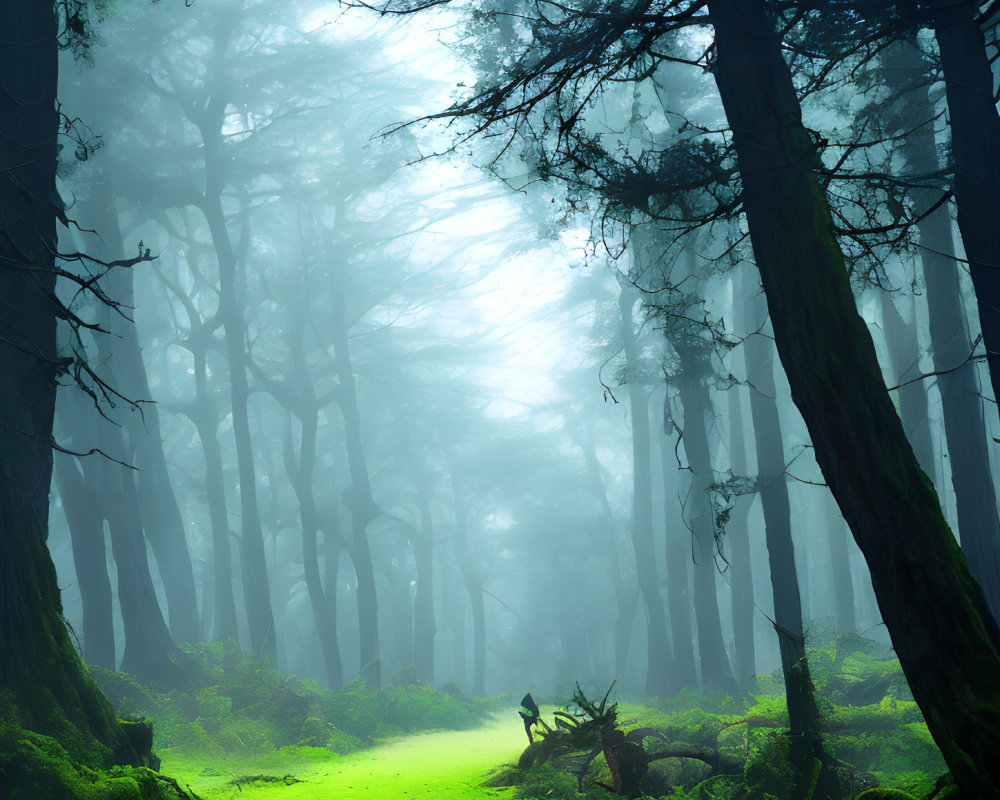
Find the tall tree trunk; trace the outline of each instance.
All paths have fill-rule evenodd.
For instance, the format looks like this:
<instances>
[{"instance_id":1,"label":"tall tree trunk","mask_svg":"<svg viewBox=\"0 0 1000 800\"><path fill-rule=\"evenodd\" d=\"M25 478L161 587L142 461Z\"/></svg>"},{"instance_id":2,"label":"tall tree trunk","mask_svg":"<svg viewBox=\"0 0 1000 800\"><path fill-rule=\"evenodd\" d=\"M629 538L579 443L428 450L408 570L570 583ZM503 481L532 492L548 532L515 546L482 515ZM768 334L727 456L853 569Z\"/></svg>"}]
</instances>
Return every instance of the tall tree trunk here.
<instances>
[{"instance_id":1,"label":"tall tree trunk","mask_svg":"<svg viewBox=\"0 0 1000 800\"><path fill-rule=\"evenodd\" d=\"M748 520L753 495L737 495L726 528L726 541L729 546L729 552L732 598L732 618L734 641L734 665L736 681L745 692L753 688L756 671L754 631L754 598ZM749 467L747 459L740 386L731 386L727 393L730 437L729 447L732 469L736 476L749 476Z\"/></svg>"},{"instance_id":2,"label":"tall tree trunk","mask_svg":"<svg viewBox=\"0 0 1000 800\"><path fill-rule=\"evenodd\" d=\"M473 667L471 693L475 696L485 696L486 629L482 579L472 560L468 544L468 513L461 483L458 479L458 471L452 457L448 455L448 464L452 482L455 516L455 536L456 550L460 573L468 595L471 610L473 634Z\"/></svg>"},{"instance_id":3,"label":"tall tree trunk","mask_svg":"<svg viewBox=\"0 0 1000 800\"><path fill-rule=\"evenodd\" d=\"M304 577L330 691L338 691L343 683L342 665L337 634L337 614L331 612L320 573L317 540L320 524L312 487L316 453L317 415L315 405L304 398L300 405L301 441L297 460L294 453L290 413L286 426L283 452L285 467L298 500L302 538Z\"/></svg>"},{"instance_id":4,"label":"tall tree trunk","mask_svg":"<svg viewBox=\"0 0 1000 800\"><path fill-rule=\"evenodd\" d=\"M122 426L127 442L125 454L138 471L130 479L136 483L143 512L143 526L157 562L165 591L172 637L177 642L198 641L201 637L194 575L181 514L170 480L163 450L158 407L153 401L141 405L141 413L127 412L114 420ZM102 326L111 335L97 337L99 362L105 379L130 401L153 400L148 382L136 325L126 317L106 310L102 315ZM106 178L91 183L91 194L82 207L78 222L83 229L97 231L99 236L84 239L87 253L111 262L123 256L123 243L111 185ZM134 268L119 267L111 270L103 280L104 291L125 309L134 309Z\"/></svg>"},{"instance_id":5,"label":"tall tree trunk","mask_svg":"<svg viewBox=\"0 0 1000 800\"><path fill-rule=\"evenodd\" d=\"M240 551L244 601L252 651L259 656L265 656L276 663L277 646L257 492L253 446L249 428L247 362L244 325L236 288L236 258L223 214L218 181L209 179L209 185L214 191L206 194L204 210L218 259L220 284L219 313L223 323L230 373L230 397L238 470L241 519ZM212 166L222 155L206 140L206 167L210 174L219 169L219 165Z\"/></svg>"},{"instance_id":6,"label":"tall tree trunk","mask_svg":"<svg viewBox=\"0 0 1000 800\"><path fill-rule=\"evenodd\" d=\"M88 494L84 481L72 456L60 454L55 459L55 479L70 533L75 570L81 595L83 618L83 656L86 662L112 670L117 668L114 629L113 598L108 570L103 517Z\"/></svg>"},{"instance_id":7,"label":"tall tree trunk","mask_svg":"<svg viewBox=\"0 0 1000 800\"><path fill-rule=\"evenodd\" d=\"M374 570L367 533L368 525L380 514L372 494L361 430L361 420L358 404L356 378L350 355L349 340L349 324L345 304L345 293L348 287L346 258L333 240L332 232L324 231L324 244L331 283L332 322L331 329L335 370L339 383L336 401L343 417L345 445L351 482L351 490L344 493L344 500L351 514L352 528L352 554L358 582L358 611L361 667L371 688L379 688L381 680L378 603ZM338 209L337 220L341 219L342 209Z\"/></svg>"},{"instance_id":8,"label":"tall tree trunk","mask_svg":"<svg viewBox=\"0 0 1000 800\"><path fill-rule=\"evenodd\" d=\"M709 491L714 481L707 431L707 419L712 412L708 388L704 381L711 375L707 343L686 341L686 337L675 337L670 340L680 359L680 371L677 381L684 414L683 438L684 450L692 476L691 488L687 503L689 524L694 538L694 601L702 684L704 690L718 690L731 695L738 695L739 687L734 677L722 634L717 588L715 522Z\"/></svg>"},{"instance_id":9,"label":"tall tree trunk","mask_svg":"<svg viewBox=\"0 0 1000 800\"><path fill-rule=\"evenodd\" d=\"M818 757L823 754L820 730L820 718L805 649L801 604L793 541L782 432L777 404L771 340L760 333L767 323L767 310L764 296L759 294L748 302L748 330L753 332L744 343L748 379L753 388L750 399L756 445L759 491L764 518L774 609L774 626L778 639L791 734L806 743L809 756Z\"/></svg>"},{"instance_id":10,"label":"tall tree trunk","mask_svg":"<svg viewBox=\"0 0 1000 800\"><path fill-rule=\"evenodd\" d=\"M636 562L637 581L646 613L647 639L647 666L645 691L647 697L666 697L669 693L672 661L667 634L667 622L664 604L660 593L653 542L652 509L652 479L650 445L649 394L639 380L639 366L632 311L636 296L632 286L623 280L619 297L619 307L627 373L627 384L632 432L633 496L631 528Z\"/></svg>"},{"instance_id":11,"label":"tall tree trunk","mask_svg":"<svg viewBox=\"0 0 1000 800\"><path fill-rule=\"evenodd\" d=\"M416 594L413 601L413 631L414 663L419 679L429 685L434 685L435 647L436 624L434 610L434 525L431 510L431 490L430 477L424 470L424 466L414 463L415 477L417 488L417 504L420 516L419 529L413 532L410 542L414 557L416 570Z\"/></svg>"},{"instance_id":12,"label":"tall tree trunk","mask_svg":"<svg viewBox=\"0 0 1000 800\"><path fill-rule=\"evenodd\" d=\"M744 207L756 261L765 290L777 346L795 401L810 431L816 458L868 563L882 615L911 688L938 746L962 789L983 799L1000 797L1000 709L996 701L996 677L1000 672L1000 631L944 519L933 487L918 465L884 386L870 334L858 313L819 177L816 143L804 126L790 73L782 57L780 42L760 0L710 0L710 15L716 34L717 58L713 72L733 134L742 181Z\"/></svg>"},{"instance_id":13,"label":"tall tree trunk","mask_svg":"<svg viewBox=\"0 0 1000 800\"><path fill-rule=\"evenodd\" d=\"M835 609L836 629L838 636L838 656L841 652L840 641L841 633L852 637L858 630L854 585L850 564L850 558L848 549L849 533L845 526L834 498L829 492L825 492L821 506L822 515L826 522L826 531L832 576Z\"/></svg>"},{"instance_id":14,"label":"tall tree trunk","mask_svg":"<svg viewBox=\"0 0 1000 800\"><path fill-rule=\"evenodd\" d=\"M613 635L614 676L625 676L628 666L628 651L637 604L638 592L634 583L623 575L621 549L617 545L615 534L616 522L601 474L601 469L592 441L580 441L586 464L589 485L600 503L608 536L603 539L605 557L601 560L615 591L616 611Z\"/></svg>"},{"instance_id":15,"label":"tall tree trunk","mask_svg":"<svg viewBox=\"0 0 1000 800\"><path fill-rule=\"evenodd\" d=\"M955 492L959 536L971 571L982 588L995 617L1000 619L1000 518L997 511L997 497L991 473L986 429L976 364L965 362L972 349L960 288L949 209L944 205L918 221L919 249L926 290L933 361L942 404L945 433L951 458L952 485ZM924 57L913 40L896 43L884 54L883 73L887 84L901 92L906 103L897 127L909 132L900 148L911 172L930 175L940 168L933 126L933 105L930 101ZM932 189L913 189L909 192L918 213L930 209L940 198L940 191Z\"/></svg>"},{"instance_id":16,"label":"tall tree trunk","mask_svg":"<svg viewBox=\"0 0 1000 800\"><path fill-rule=\"evenodd\" d=\"M898 385L899 413L905 432L921 468L933 480L935 473L935 465L928 405L927 388L922 380L915 380L921 374L915 315L916 311L913 295L906 294L896 299L888 292L883 291L881 299L883 325L893 382ZM896 306L897 302L908 304L912 321L907 325Z\"/></svg>"},{"instance_id":17,"label":"tall tree trunk","mask_svg":"<svg viewBox=\"0 0 1000 800\"><path fill-rule=\"evenodd\" d=\"M678 498L676 488L676 479L679 473L676 461L673 441L662 428L658 437L664 489L664 527L666 539L665 553L667 580L667 600L674 661L674 673L673 690L697 689L698 679L694 642L695 638L692 623L690 564L691 560L690 533L680 522L677 512ZM669 400L664 397L665 408Z\"/></svg>"},{"instance_id":18,"label":"tall tree trunk","mask_svg":"<svg viewBox=\"0 0 1000 800\"><path fill-rule=\"evenodd\" d=\"M996 222L1000 217L1000 200L996 188L1000 183L1000 120L994 96L994 78L982 31L975 19L979 3L935 0L930 3L946 90L955 173L953 188L958 212L957 218L979 307L980 322L995 399L1000 400L1000 268L1000 237Z\"/></svg>"},{"instance_id":19,"label":"tall tree trunk","mask_svg":"<svg viewBox=\"0 0 1000 800\"><path fill-rule=\"evenodd\" d=\"M63 367L56 345L55 271L57 195L55 177L59 121L55 97L58 72L58 47L54 4L34 0L13 0L0 5L0 27L4 32L4 45L0 50L0 256L0 367L3 377L0 405L0 630L0 685L3 704L14 701L23 726L57 737L74 757L93 765L136 760L116 722L113 710L86 672L71 643L63 619L56 573L46 547L52 462L51 445L58 371Z\"/></svg>"}]
</instances>

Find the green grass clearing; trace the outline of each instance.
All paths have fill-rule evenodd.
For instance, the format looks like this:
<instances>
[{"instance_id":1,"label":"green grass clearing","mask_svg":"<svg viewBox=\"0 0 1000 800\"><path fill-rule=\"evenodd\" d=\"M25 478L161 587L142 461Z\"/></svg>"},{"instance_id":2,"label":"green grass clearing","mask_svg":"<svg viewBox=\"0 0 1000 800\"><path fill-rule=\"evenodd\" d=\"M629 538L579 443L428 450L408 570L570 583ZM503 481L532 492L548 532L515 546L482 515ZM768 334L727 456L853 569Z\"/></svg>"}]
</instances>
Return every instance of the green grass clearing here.
<instances>
[{"instance_id":1,"label":"green grass clearing","mask_svg":"<svg viewBox=\"0 0 1000 800\"><path fill-rule=\"evenodd\" d=\"M508 798L512 790L487 788L480 785L492 768L516 760L527 742L520 721L507 716L471 730L435 732L404 737L341 757L322 748L288 747L267 755L216 760L197 756L190 746L163 750L161 772L175 778L206 800L299 800L373 798L430 800L434 798ZM275 780L232 783L248 776L266 776ZM285 775L295 779L284 782Z\"/></svg>"}]
</instances>

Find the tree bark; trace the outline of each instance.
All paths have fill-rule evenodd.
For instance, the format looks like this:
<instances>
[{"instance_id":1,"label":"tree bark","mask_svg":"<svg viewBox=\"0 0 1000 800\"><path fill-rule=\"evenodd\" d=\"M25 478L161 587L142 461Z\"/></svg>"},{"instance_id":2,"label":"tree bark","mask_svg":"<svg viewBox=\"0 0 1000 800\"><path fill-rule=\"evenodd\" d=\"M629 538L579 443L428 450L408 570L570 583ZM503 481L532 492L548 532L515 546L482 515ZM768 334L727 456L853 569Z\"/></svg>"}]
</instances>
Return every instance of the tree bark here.
<instances>
[{"instance_id":1,"label":"tree bark","mask_svg":"<svg viewBox=\"0 0 1000 800\"><path fill-rule=\"evenodd\" d=\"M64 365L57 350L54 256L56 249L56 214L62 210L56 189L58 44L54 5L36 0L11 0L0 5L0 24L5 42L0 51L0 263L0 370L4 377L0 391L0 621L0 686L4 691L3 705L13 700L22 726L57 737L74 757L94 766L135 761L135 753L116 723L113 709L89 677L71 643L63 619L57 578L46 545L52 462L51 448L57 375Z\"/></svg>"},{"instance_id":2,"label":"tree bark","mask_svg":"<svg viewBox=\"0 0 1000 800\"><path fill-rule=\"evenodd\" d=\"M883 291L881 299L883 324L893 383L900 386L898 393L900 418L914 453L922 470L938 485L934 478L936 472L928 406L927 387L923 381L918 379L921 374L916 324L914 318L909 325L905 322L896 306L896 302L905 303L910 306L911 314L915 315L915 305L913 295L903 295L896 300L889 292Z\"/></svg>"},{"instance_id":3,"label":"tree bark","mask_svg":"<svg viewBox=\"0 0 1000 800\"><path fill-rule=\"evenodd\" d=\"M412 534L410 541L416 568L416 594L413 601L413 635L414 665L420 680L429 685L434 685L435 649L436 626L434 608L434 524L431 512L431 476L426 472L427 466L417 463L415 458L413 464L415 481L417 489L417 504L420 516L419 529Z\"/></svg>"},{"instance_id":4,"label":"tree bark","mask_svg":"<svg viewBox=\"0 0 1000 800\"><path fill-rule=\"evenodd\" d=\"M764 518L774 610L774 626L778 640L791 734L802 744L805 758L823 757L819 714L805 649L803 619L793 541L782 432L777 405L771 342L762 332L768 320L765 298L760 294L748 302L748 330L753 332L744 343L748 379L753 388L750 399L756 445L759 492Z\"/></svg>"},{"instance_id":5,"label":"tree bark","mask_svg":"<svg viewBox=\"0 0 1000 800\"><path fill-rule=\"evenodd\" d=\"M72 456L61 454L55 460L55 476L60 498L70 532L75 569L81 597L83 617L83 657L86 662L112 670L117 668L114 631L113 598L108 569L103 519L92 499L88 497L83 477L79 472Z\"/></svg>"},{"instance_id":6,"label":"tree bark","mask_svg":"<svg viewBox=\"0 0 1000 800\"><path fill-rule=\"evenodd\" d=\"M992 478L977 365L965 362L973 350L960 289L949 208L944 205L918 221L919 250L925 283L933 361L940 396L955 496L959 536L972 573L979 583L996 618L1000 620L1000 526L994 482ZM882 70L887 84L901 93L906 103L897 127L909 132L900 148L911 173L929 175L940 168L932 121L933 113L925 71L925 60L915 41L901 41L885 52ZM941 198L939 189L911 189L909 194L919 214L929 209Z\"/></svg>"},{"instance_id":7,"label":"tree bark","mask_svg":"<svg viewBox=\"0 0 1000 800\"><path fill-rule=\"evenodd\" d=\"M678 691L685 689L696 689L698 685L698 676L695 653L695 637L692 623L691 558L690 534L680 522L677 507L676 479L679 473L672 439L663 430L659 436L661 465L664 484L664 508L665 552L667 583L667 601L674 660L673 690Z\"/></svg>"},{"instance_id":8,"label":"tree bark","mask_svg":"<svg viewBox=\"0 0 1000 800\"><path fill-rule=\"evenodd\" d=\"M646 389L639 381L639 367L632 312L636 294L629 283L623 281L619 297L619 307L627 373L627 385L632 432L633 494L631 529L636 562L637 581L646 613L647 641L647 666L645 692L647 697L666 697L669 693L672 661L667 634L667 622L664 604L659 591L652 528L652 482L650 444L649 397Z\"/></svg>"},{"instance_id":9,"label":"tree bark","mask_svg":"<svg viewBox=\"0 0 1000 800\"><path fill-rule=\"evenodd\" d=\"M994 79L982 31L975 19L979 7L977 3L934 0L930 5L945 83L955 172L953 188L958 211L957 218L979 307L980 322L995 399L1000 400L1000 251L1000 237L996 223L1000 216L1000 200L996 188L1000 183L1000 120L993 94Z\"/></svg>"},{"instance_id":10,"label":"tree bark","mask_svg":"<svg viewBox=\"0 0 1000 800\"><path fill-rule=\"evenodd\" d=\"M935 739L961 788L976 797L1000 797L1000 706L997 702L996 676L1000 673L1000 631L945 521L932 485L917 463L887 393L868 329L858 313L820 180L816 143L802 125L799 106L778 38L760 0L710 0L710 14L716 33L717 58L714 74L732 131L743 185L743 201L756 263L761 273L780 358L786 370L794 400L809 428L818 462L871 569L874 589L899 660Z\"/></svg>"},{"instance_id":11,"label":"tree bark","mask_svg":"<svg viewBox=\"0 0 1000 800\"><path fill-rule=\"evenodd\" d=\"M680 373L677 380L684 412L684 431L682 439L692 478L691 489L687 503L689 523L694 539L694 604L697 627L702 686L704 690L717 690L736 696L739 688L734 677L722 634L717 592L715 549L715 523L709 493L714 480L707 431L707 418L712 412L708 388L704 381L711 373L712 368L708 360L707 343L690 341L686 338L670 339L680 358Z\"/></svg>"}]
</instances>

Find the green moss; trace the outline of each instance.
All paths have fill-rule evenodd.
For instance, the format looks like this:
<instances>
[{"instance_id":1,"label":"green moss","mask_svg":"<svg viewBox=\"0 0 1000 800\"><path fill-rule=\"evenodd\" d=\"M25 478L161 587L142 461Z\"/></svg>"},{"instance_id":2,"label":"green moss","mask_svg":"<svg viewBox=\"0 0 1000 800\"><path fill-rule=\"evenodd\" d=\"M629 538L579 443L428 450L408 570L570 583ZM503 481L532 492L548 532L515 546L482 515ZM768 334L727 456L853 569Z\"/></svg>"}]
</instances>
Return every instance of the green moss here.
<instances>
[{"instance_id":1,"label":"green moss","mask_svg":"<svg viewBox=\"0 0 1000 800\"><path fill-rule=\"evenodd\" d=\"M880 788L867 789L857 796L857 800L918 800L914 795L907 792L891 788Z\"/></svg>"},{"instance_id":2,"label":"green moss","mask_svg":"<svg viewBox=\"0 0 1000 800\"><path fill-rule=\"evenodd\" d=\"M98 770L74 760L63 746L53 738L25 730L12 722L2 722L0 726L0 796L14 800L163 800L189 797L145 767L115 767L108 770Z\"/></svg>"}]
</instances>

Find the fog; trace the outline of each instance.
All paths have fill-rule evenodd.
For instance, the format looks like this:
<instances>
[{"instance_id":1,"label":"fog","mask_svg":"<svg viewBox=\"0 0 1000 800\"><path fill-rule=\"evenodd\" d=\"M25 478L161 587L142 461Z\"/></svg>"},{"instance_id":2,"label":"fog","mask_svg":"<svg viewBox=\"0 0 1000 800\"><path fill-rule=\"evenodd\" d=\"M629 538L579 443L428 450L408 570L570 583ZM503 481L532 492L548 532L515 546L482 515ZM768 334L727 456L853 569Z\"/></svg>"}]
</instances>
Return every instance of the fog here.
<instances>
[{"instance_id":1,"label":"fog","mask_svg":"<svg viewBox=\"0 0 1000 800\"><path fill-rule=\"evenodd\" d=\"M684 689L740 693L781 668L777 630L814 645L860 636L889 644L869 570L828 487L782 368L735 188L661 195L654 180L728 169L724 113L709 72L664 62L645 81L618 83L579 105L577 161L560 149L566 130L542 111L488 125L458 109L505 66L529 33L516 23L476 29L454 8L395 18L327 2L164 2L109 4L87 53L62 52L59 96L65 127L59 182L68 220L58 242L69 277L61 281L60 353L84 367L60 380L49 548L56 565L66 619L86 662L169 683L172 652L185 643L230 637L279 668L336 690L362 674L373 684L415 680L476 695L566 696L576 682L599 695L613 683L628 697L670 697ZM845 237L855 301L875 343L885 384L954 532L980 527L996 505L989 473L998 421L979 341L975 297L967 269L946 290L932 284L915 238L873 237L891 200L844 178L834 222L856 231ZM812 96L804 118L819 139L855 143L848 157L833 145L823 156L833 171L898 168L903 149L863 145L856 88L837 82ZM934 326L947 291L965 339L952 346ZM981 511L961 495L960 461L985 478ZM701 33L688 33L674 47L694 62L706 45ZM848 418L829 417L835 437L856 438ZM967 411L948 411L954 393L965 393ZM100 273L102 295L80 289ZM957 242L945 207L943 237Z\"/></svg>"}]
</instances>

